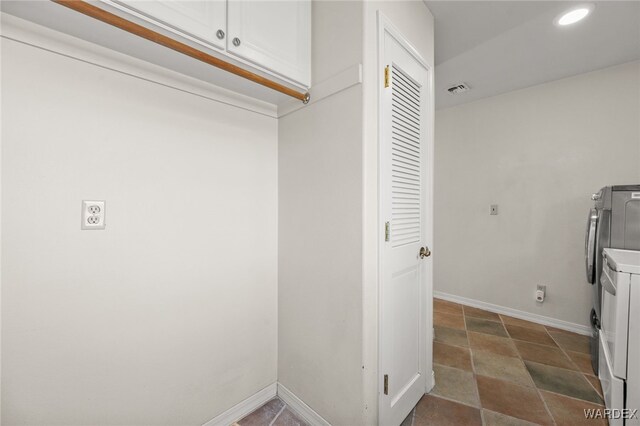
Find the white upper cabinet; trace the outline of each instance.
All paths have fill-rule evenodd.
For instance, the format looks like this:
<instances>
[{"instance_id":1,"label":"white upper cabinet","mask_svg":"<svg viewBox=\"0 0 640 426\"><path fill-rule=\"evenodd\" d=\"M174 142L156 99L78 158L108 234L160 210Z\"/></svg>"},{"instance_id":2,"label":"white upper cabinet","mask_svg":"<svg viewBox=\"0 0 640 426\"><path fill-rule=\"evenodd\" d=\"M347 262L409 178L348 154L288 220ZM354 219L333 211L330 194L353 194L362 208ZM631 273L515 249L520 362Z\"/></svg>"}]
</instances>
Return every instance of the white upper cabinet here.
<instances>
[{"instance_id":1,"label":"white upper cabinet","mask_svg":"<svg viewBox=\"0 0 640 426\"><path fill-rule=\"evenodd\" d=\"M176 35L178 39L182 38L216 52L218 56L227 56L250 70L254 68L299 86L309 87L311 80L310 72L311 52L311 0L147 0L100 0L103 4L113 6L129 15L133 15L139 20L157 26Z\"/></svg>"},{"instance_id":2,"label":"white upper cabinet","mask_svg":"<svg viewBox=\"0 0 640 426\"><path fill-rule=\"evenodd\" d=\"M265 1L228 0L228 25L227 50L232 54L269 69L304 86L310 86L311 34L311 0Z\"/></svg>"},{"instance_id":3,"label":"white upper cabinet","mask_svg":"<svg viewBox=\"0 0 640 426\"><path fill-rule=\"evenodd\" d=\"M226 14L227 4L226 0L188 1L152 1L118 0L114 2L141 13L152 20L166 25L187 37L192 38L207 45L211 45L221 49L225 49L226 27Z\"/></svg>"}]
</instances>

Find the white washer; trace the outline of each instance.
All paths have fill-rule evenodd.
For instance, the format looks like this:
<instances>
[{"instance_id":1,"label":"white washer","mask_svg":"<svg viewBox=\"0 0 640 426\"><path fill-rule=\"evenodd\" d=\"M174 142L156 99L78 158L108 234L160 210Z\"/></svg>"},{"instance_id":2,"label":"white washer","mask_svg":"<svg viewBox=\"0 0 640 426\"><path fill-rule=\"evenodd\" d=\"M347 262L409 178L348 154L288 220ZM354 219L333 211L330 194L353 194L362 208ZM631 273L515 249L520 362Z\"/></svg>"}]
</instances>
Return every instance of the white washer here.
<instances>
[{"instance_id":1,"label":"white washer","mask_svg":"<svg viewBox=\"0 0 640 426\"><path fill-rule=\"evenodd\" d=\"M603 249L603 269L601 277L602 288L602 311L599 355L599 377L602 385L606 407L611 410L610 426L629 425L640 426L640 412L634 417L626 418L633 410L640 409L640 251L612 249Z\"/></svg>"}]
</instances>

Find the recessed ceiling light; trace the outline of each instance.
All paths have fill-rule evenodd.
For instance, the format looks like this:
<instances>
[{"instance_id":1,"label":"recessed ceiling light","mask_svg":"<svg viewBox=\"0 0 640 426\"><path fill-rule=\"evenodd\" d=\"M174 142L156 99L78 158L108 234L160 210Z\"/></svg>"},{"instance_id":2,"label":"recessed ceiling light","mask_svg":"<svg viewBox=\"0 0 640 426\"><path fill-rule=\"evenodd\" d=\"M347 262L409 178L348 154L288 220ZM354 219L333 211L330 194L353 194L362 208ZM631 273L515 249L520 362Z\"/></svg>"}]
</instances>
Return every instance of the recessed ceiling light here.
<instances>
[{"instance_id":1,"label":"recessed ceiling light","mask_svg":"<svg viewBox=\"0 0 640 426\"><path fill-rule=\"evenodd\" d=\"M559 26L565 26L573 24L578 22L587 17L594 8L594 4L586 4L572 9L561 14L555 19L554 23Z\"/></svg>"}]
</instances>

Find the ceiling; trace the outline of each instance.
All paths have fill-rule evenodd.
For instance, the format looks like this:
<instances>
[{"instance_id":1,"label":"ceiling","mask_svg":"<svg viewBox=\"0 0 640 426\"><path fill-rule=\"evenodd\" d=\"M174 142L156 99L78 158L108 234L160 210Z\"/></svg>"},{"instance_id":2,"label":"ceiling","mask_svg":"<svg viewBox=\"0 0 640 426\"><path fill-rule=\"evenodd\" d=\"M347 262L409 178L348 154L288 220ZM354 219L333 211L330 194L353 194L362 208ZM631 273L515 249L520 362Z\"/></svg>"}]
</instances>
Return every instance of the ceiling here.
<instances>
[{"instance_id":1,"label":"ceiling","mask_svg":"<svg viewBox=\"0 0 640 426\"><path fill-rule=\"evenodd\" d=\"M435 18L435 70L436 108L445 108L518 89L622 63L640 59L640 1L597 1L593 12L584 20L572 26L560 28L553 24L554 17L579 3L568 1L444 1L425 1ZM245 80L185 57L96 21L48 1L0 1L1 10L12 14L177 71L204 81L210 82L273 104L284 102L287 97L255 84L247 84ZM452 96L445 89L464 81L471 87L470 91Z\"/></svg>"},{"instance_id":2,"label":"ceiling","mask_svg":"<svg viewBox=\"0 0 640 426\"><path fill-rule=\"evenodd\" d=\"M566 1L450 1L425 1L435 18L435 70L436 108L441 109L562 78L640 59L640 1L596 1L594 11L582 21L568 27L556 27L552 21L564 11L581 3ZM454 95L447 93L447 88L464 81L471 87L470 91Z\"/></svg>"}]
</instances>

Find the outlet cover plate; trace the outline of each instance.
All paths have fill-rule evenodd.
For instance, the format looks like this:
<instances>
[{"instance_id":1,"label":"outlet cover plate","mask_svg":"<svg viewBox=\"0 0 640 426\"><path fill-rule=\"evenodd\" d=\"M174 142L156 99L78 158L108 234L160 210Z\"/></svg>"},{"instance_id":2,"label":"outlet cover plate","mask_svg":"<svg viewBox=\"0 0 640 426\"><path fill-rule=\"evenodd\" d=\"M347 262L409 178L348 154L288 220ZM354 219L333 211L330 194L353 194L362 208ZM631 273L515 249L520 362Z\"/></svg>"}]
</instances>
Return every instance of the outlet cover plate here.
<instances>
[{"instance_id":1,"label":"outlet cover plate","mask_svg":"<svg viewBox=\"0 0 640 426\"><path fill-rule=\"evenodd\" d=\"M82 200L81 229L84 230L104 230L106 226L105 217L106 219L106 201L102 200Z\"/></svg>"}]
</instances>

